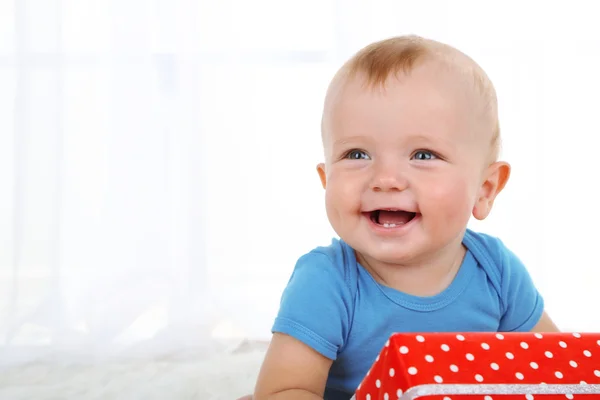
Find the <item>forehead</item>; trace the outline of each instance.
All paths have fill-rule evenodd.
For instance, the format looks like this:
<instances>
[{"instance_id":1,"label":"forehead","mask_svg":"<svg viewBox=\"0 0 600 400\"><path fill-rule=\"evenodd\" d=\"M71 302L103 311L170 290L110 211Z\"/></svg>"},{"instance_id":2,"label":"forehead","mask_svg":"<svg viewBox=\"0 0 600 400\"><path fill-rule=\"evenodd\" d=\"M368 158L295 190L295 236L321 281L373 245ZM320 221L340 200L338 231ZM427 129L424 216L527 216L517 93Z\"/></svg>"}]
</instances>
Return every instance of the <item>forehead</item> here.
<instances>
[{"instance_id":1,"label":"forehead","mask_svg":"<svg viewBox=\"0 0 600 400\"><path fill-rule=\"evenodd\" d=\"M331 90L326 101L324 124L325 145L330 144L341 136L367 135L374 138L380 135L415 135L433 140L437 138L448 140L472 140L474 131L476 97L473 89L464 77L445 67L433 64L418 67L408 74L401 74L388 78L384 85L368 85L366 77L358 75L354 78L339 82Z\"/></svg>"}]
</instances>

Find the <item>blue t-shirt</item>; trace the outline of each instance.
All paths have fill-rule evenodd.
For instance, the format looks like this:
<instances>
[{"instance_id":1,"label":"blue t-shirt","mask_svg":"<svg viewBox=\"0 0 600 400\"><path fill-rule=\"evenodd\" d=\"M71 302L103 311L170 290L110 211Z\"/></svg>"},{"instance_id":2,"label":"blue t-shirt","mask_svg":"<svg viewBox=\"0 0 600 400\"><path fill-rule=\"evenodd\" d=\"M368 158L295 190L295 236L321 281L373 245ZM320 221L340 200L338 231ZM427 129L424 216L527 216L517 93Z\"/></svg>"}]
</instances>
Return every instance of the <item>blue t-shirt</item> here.
<instances>
[{"instance_id":1,"label":"blue t-shirt","mask_svg":"<svg viewBox=\"0 0 600 400\"><path fill-rule=\"evenodd\" d=\"M299 259L281 299L280 309L271 331L287 334L301 341L333 361L326 387L325 400L350 399L391 334L397 332L491 332L530 331L540 319L544 308L543 302L522 262L497 238L467 230L463 242L467 250L464 260L452 283L440 294L429 297L419 297L403 293L378 283L356 260L354 250L341 240L334 239L329 246L316 248Z\"/></svg>"}]
</instances>

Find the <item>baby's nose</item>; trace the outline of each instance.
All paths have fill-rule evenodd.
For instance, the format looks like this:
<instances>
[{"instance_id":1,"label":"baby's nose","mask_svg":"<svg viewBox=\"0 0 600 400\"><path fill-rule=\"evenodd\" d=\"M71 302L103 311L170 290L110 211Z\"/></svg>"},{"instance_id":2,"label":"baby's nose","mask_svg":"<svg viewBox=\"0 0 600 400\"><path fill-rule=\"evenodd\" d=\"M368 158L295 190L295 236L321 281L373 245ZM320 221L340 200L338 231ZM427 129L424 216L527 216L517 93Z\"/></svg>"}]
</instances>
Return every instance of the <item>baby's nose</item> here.
<instances>
[{"instance_id":1,"label":"baby's nose","mask_svg":"<svg viewBox=\"0 0 600 400\"><path fill-rule=\"evenodd\" d=\"M372 181L371 188L374 191L401 191L406 189L408 185L408 182L400 167L396 166L381 166L376 168Z\"/></svg>"}]
</instances>

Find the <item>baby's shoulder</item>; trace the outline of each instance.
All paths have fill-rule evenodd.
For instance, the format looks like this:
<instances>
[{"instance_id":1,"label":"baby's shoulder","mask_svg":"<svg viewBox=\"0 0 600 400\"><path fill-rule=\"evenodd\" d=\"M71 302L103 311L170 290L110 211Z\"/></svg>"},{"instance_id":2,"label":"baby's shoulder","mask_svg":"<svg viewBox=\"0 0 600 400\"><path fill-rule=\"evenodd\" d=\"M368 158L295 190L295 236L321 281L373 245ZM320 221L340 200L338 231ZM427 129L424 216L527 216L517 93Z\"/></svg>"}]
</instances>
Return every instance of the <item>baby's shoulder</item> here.
<instances>
[{"instance_id":1,"label":"baby's shoulder","mask_svg":"<svg viewBox=\"0 0 600 400\"><path fill-rule=\"evenodd\" d=\"M341 280L349 286L355 278L357 267L354 250L340 239L334 238L329 245L324 245L316 247L299 257L294 270L297 273L306 273L317 274L325 278L332 280Z\"/></svg>"},{"instance_id":2,"label":"baby's shoulder","mask_svg":"<svg viewBox=\"0 0 600 400\"><path fill-rule=\"evenodd\" d=\"M464 244L480 263L483 267L493 267L502 271L507 257L511 257L513 254L499 237L484 233L471 230L467 230L464 239Z\"/></svg>"},{"instance_id":3,"label":"baby's shoulder","mask_svg":"<svg viewBox=\"0 0 600 400\"><path fill-rule=\"evenodd\" d=\"M301 256L300 259L321 258L325 258L333 265L342 265L346 260L349 247L346 243L341 240L334 237L329 245L320 245L313 248Z\"/></svg>"},{"instance_id":4,"label":"baby's shoulder","mask_svg":"<svg viewBox=\"0 0 600 400\"><path fill-rule=\"evenodd\" d=\"M526 268L521 259L510 249L505 244L499 237L479 232L468 230L465 235L464 242L465 245L494 284L499 286L504 284L507 280L514 276L527 274Z\"/></svg>"}]
</instances>

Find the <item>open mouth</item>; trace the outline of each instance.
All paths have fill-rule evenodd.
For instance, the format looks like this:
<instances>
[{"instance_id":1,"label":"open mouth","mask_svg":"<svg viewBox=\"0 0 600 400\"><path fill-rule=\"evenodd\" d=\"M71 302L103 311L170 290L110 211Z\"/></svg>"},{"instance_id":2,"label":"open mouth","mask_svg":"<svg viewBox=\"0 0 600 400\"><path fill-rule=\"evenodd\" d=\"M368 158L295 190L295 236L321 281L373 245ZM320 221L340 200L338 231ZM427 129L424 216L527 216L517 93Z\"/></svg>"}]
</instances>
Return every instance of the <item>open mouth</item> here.
<instances>
[{"instance_id":1,"label":"open mouth","mask_svg":"<svg viewBox=\"0 0 600 400\"><path fill-rule=\"evenodd\" d=\"M410 212L401 210L379 209L381 210L376 210L366 213L372 222L383 227L388 228L393 228L401 226L406 224L413 220L417 214L414 212Z\"/></svg>"}]
</instances>

